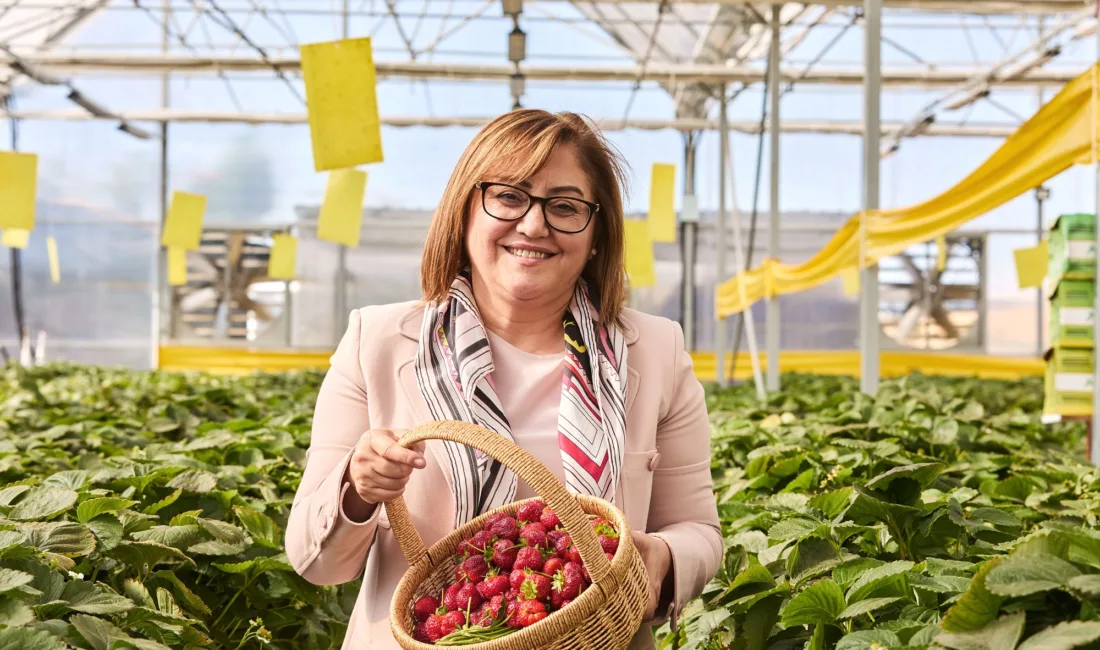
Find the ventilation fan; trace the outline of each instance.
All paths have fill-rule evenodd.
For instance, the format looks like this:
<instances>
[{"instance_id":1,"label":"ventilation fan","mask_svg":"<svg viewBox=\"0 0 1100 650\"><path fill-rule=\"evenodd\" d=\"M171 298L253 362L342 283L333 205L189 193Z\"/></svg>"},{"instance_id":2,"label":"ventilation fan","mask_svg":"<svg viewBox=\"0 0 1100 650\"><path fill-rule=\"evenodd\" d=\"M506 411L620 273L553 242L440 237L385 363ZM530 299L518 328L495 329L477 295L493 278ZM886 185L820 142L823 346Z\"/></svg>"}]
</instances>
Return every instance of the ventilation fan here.
<instances>
[{"instance_id":1,"label":"ventilation fan","mask_svg":"<svg viewBox=\"0 0 1100 650\"><path fill-rule=\"evenodd\" d=\"M282 283L270 280L267 275L272 239L267 231L212 230L204 231L199 250L188 252L186 285L174 287L173 298L175 320L194 336L203 339L254 340L282 313L285 301ZM175 333L181 328L173 327Z\"/></svg>"},{"instance_id":2,"label":"ventilation fan","mask_svg":"<svg viewBox=\"0 0 1100 650\"><path fill-rule=\"evenodd\" d=\"M951 236L946 239L946 263L942 272L938 267L938 252L934 243L916 246L897 256L883 260L880 264L880 301L879 322L884 334L902 347L916 349L939 350L957 347L980 347L981 297L983 284L982 259L984 238L972 236Z\"/></svg>"}]
</instances>

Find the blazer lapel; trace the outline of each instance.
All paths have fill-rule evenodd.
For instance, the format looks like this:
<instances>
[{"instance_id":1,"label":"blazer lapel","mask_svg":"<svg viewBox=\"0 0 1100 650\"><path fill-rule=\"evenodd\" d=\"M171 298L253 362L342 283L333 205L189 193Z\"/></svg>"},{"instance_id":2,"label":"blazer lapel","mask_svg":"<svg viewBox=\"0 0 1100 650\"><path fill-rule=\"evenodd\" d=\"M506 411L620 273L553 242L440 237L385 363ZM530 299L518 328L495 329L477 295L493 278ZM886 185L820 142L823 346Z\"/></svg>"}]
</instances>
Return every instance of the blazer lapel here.
<instances>
[{"instance_id":1,"label":"blazer lapel","mask_svg":"<svg viewBox=\"0 0 1100 650\"><path fill-rule=\"evenodd\" d=\"M625 406L628 417L639 390L640 374L629 365L629 356L627 364L627 390ZM636 343L639 337L637 330L630 321L624 318L622 329L625 341L629 349Z\"/></svg>"}]
</instances>

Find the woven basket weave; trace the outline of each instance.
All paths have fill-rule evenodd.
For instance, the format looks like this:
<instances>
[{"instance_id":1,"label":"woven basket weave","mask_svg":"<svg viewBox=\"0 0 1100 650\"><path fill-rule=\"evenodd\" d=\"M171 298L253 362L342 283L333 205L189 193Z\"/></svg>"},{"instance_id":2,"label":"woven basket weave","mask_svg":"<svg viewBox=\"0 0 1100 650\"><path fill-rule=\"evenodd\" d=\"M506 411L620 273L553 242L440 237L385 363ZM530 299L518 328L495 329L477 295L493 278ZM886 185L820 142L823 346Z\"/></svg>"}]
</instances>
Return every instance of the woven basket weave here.
<instances>
[{"instance_id":1,"label":"woven basket weave","mask_svg":"<svg viewBox=\"0 0 1100 650\"><path fill-rule=\"evenodd\" d=\"M647 574L624 514L605 500L569 493L556 477L527 452L500 435L468 422L441 421L429 423L404 433L399 442L404 446L431 439L453 441L482 451L495 458L526 482L556 514L576 545L593 583L568 606L535 624L498 639L465 646L477 650L625 650L640 627L649 596ZM469 521L428 549L412 523L404 499L400 497L384 504L392 530L410 566L397 587L390 607L390 626L397 641L404 650L425 650L436 647L411 638L414 625L412 606L421 595L437 595L452 578L458 562L455 551L461 542L483 528L485 520L496 511L514 516L525 501L514 502ZM620 534L618 548L612 561L605 556L590 522L598 516L609 520Z\"/></svg>"}]
</instances>

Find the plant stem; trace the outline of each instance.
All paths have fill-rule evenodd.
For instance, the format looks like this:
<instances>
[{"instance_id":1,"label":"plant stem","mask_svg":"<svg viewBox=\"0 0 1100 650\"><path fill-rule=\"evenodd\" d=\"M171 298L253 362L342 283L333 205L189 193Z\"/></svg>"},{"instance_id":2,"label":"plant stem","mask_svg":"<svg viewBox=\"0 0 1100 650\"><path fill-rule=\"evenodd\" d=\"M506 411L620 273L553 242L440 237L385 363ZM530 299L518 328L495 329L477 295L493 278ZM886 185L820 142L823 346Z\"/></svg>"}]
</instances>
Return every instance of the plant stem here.
<instances>
[{"instance_id":1,"label":"plant stem","mask_svg":"<svg viewBox=\"0 0 1100 650\"><path fill-rule=\"evenodd\" d=\"M250 586L255 579L255 575L247 580L243 586L236 592L227 604L223 607L221 612L211 625L211 629L215 628L222 618L230 609L232 605L243 592L246 589Z\"/></svg>"}]
</instances>

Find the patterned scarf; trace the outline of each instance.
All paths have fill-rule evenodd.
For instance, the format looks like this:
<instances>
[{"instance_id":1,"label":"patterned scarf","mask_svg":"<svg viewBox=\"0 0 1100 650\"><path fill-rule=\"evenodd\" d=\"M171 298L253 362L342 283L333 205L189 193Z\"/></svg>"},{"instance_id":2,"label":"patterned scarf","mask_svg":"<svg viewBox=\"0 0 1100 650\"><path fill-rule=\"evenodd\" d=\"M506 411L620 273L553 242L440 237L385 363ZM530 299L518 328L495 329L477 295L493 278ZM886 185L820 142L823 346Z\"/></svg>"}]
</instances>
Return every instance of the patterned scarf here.
<instances>
[{"instance_id":1,"label":"patterned scarf","mask_svg":"<svg viewBox=\"0 0 1100 650\"><path fill-rule=\"evenodd\" d=\"M558 422L558 437L565 473L565 485L570 491L612 500L621 470L625 440L626 344L619 328L605 328L598 324L598 303L591 299L586 283L580 279L563 319L565 356ZM425 310L415 367L419 388L434 419L472 422L512 440L509 424L491 379L494 368L489 342L475 304L468 271L456 277L445 304L429 303ZM454 480L456 509L455 527L485 512L514 501L518 479L496 459L458 443L444 442Z\"/></svg>"}]
</instances>

